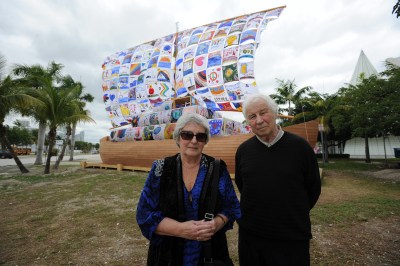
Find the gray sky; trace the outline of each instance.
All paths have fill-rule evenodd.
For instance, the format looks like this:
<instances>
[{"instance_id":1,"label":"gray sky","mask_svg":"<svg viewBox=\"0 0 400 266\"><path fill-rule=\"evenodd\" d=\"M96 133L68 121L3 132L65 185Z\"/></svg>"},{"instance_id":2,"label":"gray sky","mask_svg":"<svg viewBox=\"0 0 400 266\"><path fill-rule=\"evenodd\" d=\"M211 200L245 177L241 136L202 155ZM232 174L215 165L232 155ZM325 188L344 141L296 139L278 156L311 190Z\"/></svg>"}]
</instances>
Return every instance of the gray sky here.
<instances>
[{"instance_id":1,"label":"gray sky","mask_svg":"<svg viewBox=\"0 0 400 266\"><path fill-rule=\"evenodd\" d=\"M298 87L312 86L316 92L332 94L351 79L359 55L362 49L378 72L384 71L384 59L400 56L400 20L391 13L396 1L384 0L355 1L341 0L311 0L303 1L289 0L285 1L277 0L262 1L258 0L211 0L193 1L173 0L165 1L145 0L121 0L117 1L101 0L2 0L0 4L0 52L6 57L9 67L13 64L40 64L45 66L53 60L64 65L64 74L70 74L75 80L79 80L85 85L85 92L91 93L95 98L94 103L87 106L97 124L80 124L77 131L85 130L85 141L98 142L100 138L109 134L110 123L102 101L101 77L102 73L101 65L105 57L118 51L176 32L176 21L180 31L216 21L280 6L287 6L278 20L269 23L262 36L261 44L255 55L255 76L259 89L268 94L275 93L276 79L294 80ZM231 117L240 119L241 115Z\"/></svg>"}]
</instances>

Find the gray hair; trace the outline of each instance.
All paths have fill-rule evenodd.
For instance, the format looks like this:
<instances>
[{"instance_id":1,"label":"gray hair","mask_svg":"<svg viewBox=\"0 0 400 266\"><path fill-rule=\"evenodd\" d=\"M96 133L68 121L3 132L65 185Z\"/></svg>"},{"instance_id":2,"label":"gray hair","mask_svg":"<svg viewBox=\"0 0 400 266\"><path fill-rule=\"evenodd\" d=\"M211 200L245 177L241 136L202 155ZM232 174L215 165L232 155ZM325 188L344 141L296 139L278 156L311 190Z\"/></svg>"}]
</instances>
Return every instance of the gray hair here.
<instances>
[{"instance_id":1,"label":"gray hair","mask_svg":"<svg viewBox=\"0 0 400 266\"><path fill-rule=\"evenodd\" d=\"M246 97L242 105L242 112L246 120L247 118L247 109L250 105L259 100L263 101L274 114L278 114L278 106L274 100L269 96L264 94L258 93L254 94L251 94Z\"/></svg>"},{"instance_id":2,"label":"gray hair","mask_svg":"<svg viewBox=\"0 0 400 266\"><path fill-rule=\"evenodd\" d=\"M210 140L211 136L210 132L209 123L207 119L203 116L199 114L195 113L186 113L188 114L183 114L178 120L175 127L173 134L173 138L179 146L178 141L179 141L180 133L185 126L190 123L196 124L203 127L205 129L205 133L208 134L206 144Z\"/></svg>"}]
</instances>

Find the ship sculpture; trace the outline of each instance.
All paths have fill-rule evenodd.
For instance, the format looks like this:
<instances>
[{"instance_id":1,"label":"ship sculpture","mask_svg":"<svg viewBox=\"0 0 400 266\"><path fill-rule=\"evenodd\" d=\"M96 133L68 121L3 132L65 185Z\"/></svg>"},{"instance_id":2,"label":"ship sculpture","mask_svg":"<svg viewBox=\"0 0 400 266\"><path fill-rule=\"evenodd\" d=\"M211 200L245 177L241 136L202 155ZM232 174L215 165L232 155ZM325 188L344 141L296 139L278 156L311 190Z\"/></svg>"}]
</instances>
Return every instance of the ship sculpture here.
<instances>
[{"instance_id":1,"label":"ship sculpture","mask_svg":"<svg viewBox=\"0 0 400 266\"><path fill-rule=\"evenodd\" d=\"M185 30L117 52L105 58L102 68L102 85L105 108L111 122L110 135L100 140L100 155L104 164L119 164L149 168L155 159L171 155L179 151L172 137L175 123L182 114L195 112L204 116L209 120L212 137L204 152L223 159L227 162L230 171L234 171L234 154L238 145L252 135L250 128L243 123L222 117L220 111L241 112L243 99L248 95L258 91L254 73L254 59L256 50L260 43L260 36L270 22L278 18L285 7L279 7L236 17ZM308 139L312 146L316 141L316 121L301 126L297 133Z\"/></svg>"}]
</instances>

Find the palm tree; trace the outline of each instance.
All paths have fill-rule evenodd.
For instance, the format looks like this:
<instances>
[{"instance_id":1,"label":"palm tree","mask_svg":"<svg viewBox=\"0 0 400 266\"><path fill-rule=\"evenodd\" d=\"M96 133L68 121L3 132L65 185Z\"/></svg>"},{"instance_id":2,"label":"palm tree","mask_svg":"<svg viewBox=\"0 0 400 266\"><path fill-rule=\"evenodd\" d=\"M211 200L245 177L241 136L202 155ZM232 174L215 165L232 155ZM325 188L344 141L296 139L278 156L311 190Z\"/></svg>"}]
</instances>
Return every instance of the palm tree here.
<instances>
[{"instance_id":1,"label":"palm tree","mask_svg":"<svg viewBox=\"0 0 400 266\"><path fill-rule=\"evenodd\" d=\"M72 129L71 124L76 124L79 122L94 122L94 121L89 115L89 111L87 110L76 110L79 112L68 119L71 121L66 127L67 131L64 143L60 153L57 159L53 168L55 170L57 170L60 163L63 159L66 149L67 146L71 146L71 139ZM79 103L78 101L78 105L79 107Z\"/></svg>"},{"instance_id":2,"label":"palm tree","mask_svg":"<svg viewBox=\"0 0 400 266\"><path fill-rule=\"evenodd\" d=\"M16 163L22 173L28 173L29 171L22 163L14 152L13 148L8 140L7 133L7 128L4 123L6 117L10 112L15 111L19 111L23 107L27 106L31 106L35 101L35 99L26 94L20 87L19 88L9 75L3 79L3 76L6 64L6 61L3 55L0 54L0 127L1 145L6 148L11 152Z\"/></svg>"},{"instance_id":3,"label":"palm tree","mask_svg":"<svg viewBox=\"0 0 400 266\"><path fill-rule=\"evenodd\" d=\"M400 0L396 1L398 2L393 6L392 14L396 14L396 17L399 18L400 16Z\"/></svg>"},{"instance_id":4,"label":"palm tree","mask_svg":"<svg viewBox=\"0 0 400 266\"><path fill-rule=\"evenodd\" d=\"M80 82L75 82L70 75L63 77L61 88L63 89L67 89L71 87L76 87L77 91L76 97L77 111L75 115L70 117L69 121L66 126L67 131L65 140L61 151L53 168L53 169L57 169L64 156L67 145L71 147L70 161L74 160L73 159L74 139L75 131L77 123L82 122L95 122L89 115L89 111L84 109L85 105L86 105L85 101L92 101L94 97L90 94L86 94L81 96L84 88Z\"/></svg>"},{"instance_id":5,"label":"palm tree","mask_svg":"<svg viewBox=\"0 0 400 266\"><path fill-rule=\"evenodd\" d=\"M304 94L312 89L309 85L300 89L296 92L295 90L297 86L294 82L294 80L290 80L284 81L285 80L276 79L278 84L278 86L276 89L277 93L275 94L270 94L271 98L275 100L277 104L288 104L288 108L280 108L280 111L287 111L287 115L293 116L295 115L293 106L292 105L301 100Z\"/></svg>"},{"instance_id":6,"label":"palm tree","mask_svg":"<svg viewBox=\"0 0 400 266\"><path fill-rule=\"evenodd\" d=\"M307 115L313 119L318 118L320 126L322 125L321 135L321 139L323 147L322 152L323 150L323 159L325 163L328 163L328 152L327 137L326 137L330 130L327 117L328 114L332 108L331 102L332 103L335 96L330 96L327 94L321 94L317 92L310 92L307 98L303 100L311 107L312 111L306 113L298 114L295 118L296 120L300 116L304 117Z\"/></svg>"},{"instance_id":7,"label":"palm tree","mask_svg":"<svg viewBox=\"0 0 400 266\"><path fill-rule=\"evenodd\" d=\"M75 99L79 89L77 86L65 88L58 87L54 85L52 78L46 77L41 80L43 87L39 90L34 91L35 97L43 102L43 106L37 109L38 116L46 119L49 130L48 134L49 150L44 171L45 175L50 173L50 164L52 155L52 151L55 144L57 128L60 126L64 126L81 117L79 106L79 102Z\"/></svg>"},{"instance_id":8,"label":"palm tree","mask_svg":"<svg viewBox=\"0 0 400 266\"><path fill-rule=\"evenodd\" d=\"M76 86L79 88L76 96L79 101L83 114L89 114L89 112L88 111L84 111L84 107L85 107L87 102L91 102L95 99L94 98L91 94L87 93L82 95L84 88L84 86L80 83L82 82L75 82L70 75L66 75L68 76L63 77L62 81L63 85L61 86L66 87ZM72 124L72 128L70 132L71 137L72 138L68 139L70 150L70 156L69 161L73 161L73 160L75 141L76 128L77 124L81 121L77 121L73 123ZM68 133L68 129L67 127L67 131Z\"/></svg>"},{"instance_id":9,"label":"palm tree","mask_svg":"<svg viewBox=\"0 0 400 266\"><path fill-rule=\"evenodd\" d=\"M61 78L61 71L63 67L63 64L58 64L53 61L48 64L47 68L45 68L40 65L32 65L32 66L16 64L13 68L13 74L19 78L15 80L25 87L40 90L43 86L42 82L44 77L47 77L56 82ZM25 115L33 116L33 117L39 124L38 137L36 157L34 164L39 165L43 164L42 160L45 140L46 128L46 122L45 117L40 117L37 112L33 109L26 109Z\"/></svg>"}]
</instances>

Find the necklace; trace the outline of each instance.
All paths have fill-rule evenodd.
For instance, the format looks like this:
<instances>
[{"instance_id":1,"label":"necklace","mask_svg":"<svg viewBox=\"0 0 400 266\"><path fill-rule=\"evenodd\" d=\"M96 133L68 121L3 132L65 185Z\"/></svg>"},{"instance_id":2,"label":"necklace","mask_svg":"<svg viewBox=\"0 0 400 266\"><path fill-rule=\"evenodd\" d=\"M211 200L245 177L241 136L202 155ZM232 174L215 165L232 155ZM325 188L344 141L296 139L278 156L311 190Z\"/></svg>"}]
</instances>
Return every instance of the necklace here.
<instances>
[{"instance_id":1,"label":"necklace","mask_svg":"<svg viewBox=\"0 0 400 266\"><path fill-rule=\"evenodd\" d=\"M183 181L186 189L188 193L188 198L191 203L193 199L192 195L192 191L196 181L199 168L199 165L189 168L187 167L186 166L183 170Z\"/></svg>"},{"instance_id":2,"label":"necklace","mask_svg":"<svg viewBox=\"0 0 400 266\"><path fill-rule=\"evenodd\" d=\"M192 203L193 198L192 197L192 191L188 191L188 198L190 203Z\"/></svg>"},{"instance_id":3,"label":"necklace","mask_svg":"<svg viewBox=\"0 0 400 266\"><path fill-rule=\"evenodd\" d=\"M190 163L182 158L181 157L182 165L182 177L186 190L188 193L188 199L191 204L193 200L193 198L192 191L196 181L200 165L200 161L201 157L199 160L194 160L194 164L192 159L188 161L193 162L191 163Z\"/></svg>"}]
</instances>

